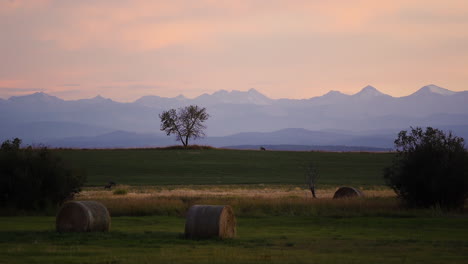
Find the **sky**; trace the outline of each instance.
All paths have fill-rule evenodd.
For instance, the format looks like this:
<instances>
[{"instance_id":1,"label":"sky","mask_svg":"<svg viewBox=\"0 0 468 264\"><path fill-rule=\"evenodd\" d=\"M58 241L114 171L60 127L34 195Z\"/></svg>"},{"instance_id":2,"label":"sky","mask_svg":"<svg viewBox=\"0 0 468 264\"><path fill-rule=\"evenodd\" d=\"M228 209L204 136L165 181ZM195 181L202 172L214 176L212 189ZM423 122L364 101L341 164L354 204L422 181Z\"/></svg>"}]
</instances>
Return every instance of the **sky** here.
<instances>
[{"instance_id":1,"label":"sky","mask_svg":"<svg viewBox=\"0 0 468 264\"><path fill-rule=\"evenodd\" d=\"M0 99L42 91L65 99L89 98L99 95L119 101L129 102L145 95L172 97L182 94L190 98L223 89L246 91L253 88L272 98L307 98L322 95L333 89L352 95L369 84L383 92L395 96L406 96L428 84L435 84L454 91L468 90L468 2L464 0L281 0L98 0L0 0Z\"/></svg>"}]
</instances>

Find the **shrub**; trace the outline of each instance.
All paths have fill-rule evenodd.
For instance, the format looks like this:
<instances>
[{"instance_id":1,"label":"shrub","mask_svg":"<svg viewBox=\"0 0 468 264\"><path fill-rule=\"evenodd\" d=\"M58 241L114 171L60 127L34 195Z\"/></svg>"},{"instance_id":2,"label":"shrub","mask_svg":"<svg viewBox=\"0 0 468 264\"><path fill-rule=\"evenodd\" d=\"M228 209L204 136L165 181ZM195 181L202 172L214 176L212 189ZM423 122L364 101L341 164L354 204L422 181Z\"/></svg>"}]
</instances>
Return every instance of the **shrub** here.
<instances>
[{"instance_id":1,"label":"shrub","mask_svg":"<svg viewBox=\"0 0 468 264\"><path fill-rule=\"evenodd\" d=\"M79 192L86 178L84 173L71 169L58 157L45 147L36 148L28 147L24 149L20 149L21 139L16 139L12 141L7 140L1 145L0 152L0 206L7 207L30 210L44 209L48 207L55 207L60 205L67 199L72 198L75 193Z\"/></svg>"},{"instance_id":2,"label":"shrub","mask_svg":"<svg viewBox=\"0 0 468 264\"><path fill-rule=\"evenodd\" d=\"M125 195L129 192L125 189L117 189L113 191L113 194L116 195Z\"/></svg>"},{"instance_id":3,"label":"shrub","mask_svg":"<svg viewBox=\"0 0 468 264\"><path fill-rule=\"evenodd\" d=\"M462 208L468 195L468 154L464 146L464 139L454 136L450 132L446 135L443 131L429 127L425 131L418 127L416 128L411 128L411 132L401 131L395 141L395 145L397 153L391 166L385 169L384 176L387 183L408 206L419 207L440 207L444 209Z\"/></svg>"}]
</instances>

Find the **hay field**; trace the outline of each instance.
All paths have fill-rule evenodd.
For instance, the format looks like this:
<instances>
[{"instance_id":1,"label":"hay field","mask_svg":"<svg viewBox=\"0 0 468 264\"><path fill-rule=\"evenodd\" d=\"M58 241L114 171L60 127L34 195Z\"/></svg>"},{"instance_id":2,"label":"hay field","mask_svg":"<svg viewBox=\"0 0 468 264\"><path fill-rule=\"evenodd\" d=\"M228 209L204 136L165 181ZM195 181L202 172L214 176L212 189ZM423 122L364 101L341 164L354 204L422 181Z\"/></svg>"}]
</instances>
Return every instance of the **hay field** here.
<instances>
[{"instance_id":1,"label":"hay field","mask_svg":"<svg viewBox=\"0 0 468 264\"><path fill-rule=\"evenodd\" d=\"M115 195L114 190L123 189L127 191L126 198L139 199L157 197L163 197L167 198L174 197L208 197L212 198L221 197L235 197L258 198L271 198L269 199L294 197L308 199L312 199L311 192L303 186L291 185L255 185L210 185L182 186L178 185L168 186L140 186L118 185L112 189L108 190L98 187L88 187L78 194L77 199L100 199L105 198L118 199L120 195ZM365 191L366 197L394 197L395 193L391 189L380 186L361 186L360 189ZM318 198L332 198L337 187L328 187L316 189Z\"/></svg>"},{"instance_id":2,"label":"hay field","mask_svg":"<svg viewBox=\"0 0 468 264\"><path fill-rule=\"evenodd\" d=\"M253 217L274 215L281 216L393 216L430 215L435 213L431 210L412 210L402 208L398 202L393 191L381 186L363 188L366 197L351 199L338 200L332 199L336 187L317 189L318 199L313 199L309 191L303 187L286 185L257 185L189 186L185 187L175 186L118 186L113 190L105 190L101 188L93 187L87 188L75 198L79 200L92 200L99 201L106 205L112 216L148 216L153 215L184 216L189 207L195 204L232 205L237 216ZM125 190L124 194L119 194L121 190Z\"/></svg>"},{"instance_id":3,"label":"hay field","mask_svg":"<svg viewBox=\"0 0 468 264\"><path fill-rule=\"evenodd\" d=\"M163 150L58 150L60 155L77 167L86 168L89 179L88 186L74 198L78 200L102 202L110 211L112 224L108 233L56 233L54 211L45 216L19 216L23 212L16 212L18 216L0 217L0 263L110 263L114 264L135 263L423 263L468 263L468 207L456 212L443 212L439 208L423 209L406 209L399 204L393 191L383 186L382 170L390 161L393 154L367 153L271 152L218 150L189 151ZM184 238L185 215L193 204L232 205L237 222L237 237L233 239L188 240ZM314 160L321 175L317 192L318 199L314 199L304 185L304 164ZM364 197L353 199L331 199L338 186L355 186L365 193ZM110 180L117 181L117 186L110 190L102 188Z\"/></svg>"}]
</instances>

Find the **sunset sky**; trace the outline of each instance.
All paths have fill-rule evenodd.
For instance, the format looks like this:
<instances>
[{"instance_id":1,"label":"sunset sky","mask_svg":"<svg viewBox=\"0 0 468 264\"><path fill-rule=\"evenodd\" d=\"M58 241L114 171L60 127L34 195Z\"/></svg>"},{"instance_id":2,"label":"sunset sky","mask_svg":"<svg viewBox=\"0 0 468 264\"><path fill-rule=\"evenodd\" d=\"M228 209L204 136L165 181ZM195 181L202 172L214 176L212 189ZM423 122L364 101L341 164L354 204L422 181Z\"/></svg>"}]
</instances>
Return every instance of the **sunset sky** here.
<instances>
[{"instance_id":1,"label":"sunset sky","mask_svg":"<svg viewBox=\"0 0 468 264\"><path fill-rule=\"evenodd\" d=\"M361 0L325 1L303 0L234 0L230 1L216 0L98 0L0 0L0 99L41 91L66 99L90 98L99 94L119 101L132 101L144 95L176 96L180 94L190 97L223 89L244 91L254 88L272 98L308 98L336 90L351 94L370 84L385 93L395 96L409 95L424 85L432 83L456 91L468 90L468 0Z\"/></svg>"}]
</instances>

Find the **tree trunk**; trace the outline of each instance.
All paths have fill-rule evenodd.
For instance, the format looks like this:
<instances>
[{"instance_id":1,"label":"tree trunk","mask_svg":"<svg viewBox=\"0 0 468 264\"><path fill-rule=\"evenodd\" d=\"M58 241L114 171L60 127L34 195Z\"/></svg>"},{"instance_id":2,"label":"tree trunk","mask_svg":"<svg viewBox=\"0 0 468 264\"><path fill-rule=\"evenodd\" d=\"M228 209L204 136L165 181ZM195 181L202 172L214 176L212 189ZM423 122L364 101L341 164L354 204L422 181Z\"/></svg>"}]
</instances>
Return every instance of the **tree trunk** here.
<instances>
[{"instance_id":1,"label":"tree trunk","mask_svg":"<svg viewBox=\"0 0 468 264\"><path fill-rule=\"evenodd\" d=\"M315 187L310 187L310 188L313 198L317 198L315 192Z\"/></svg>"},{"instance_id":2,"label":"tree trunk","mask_svg":"<svg viewBox=\"0 0 468 264\"><path fill-rule=\"evenodd\" d=\"M180 140L183 145L184 148L187 148L187 144L182 137Z\"/></svg>"}]
</instances>

